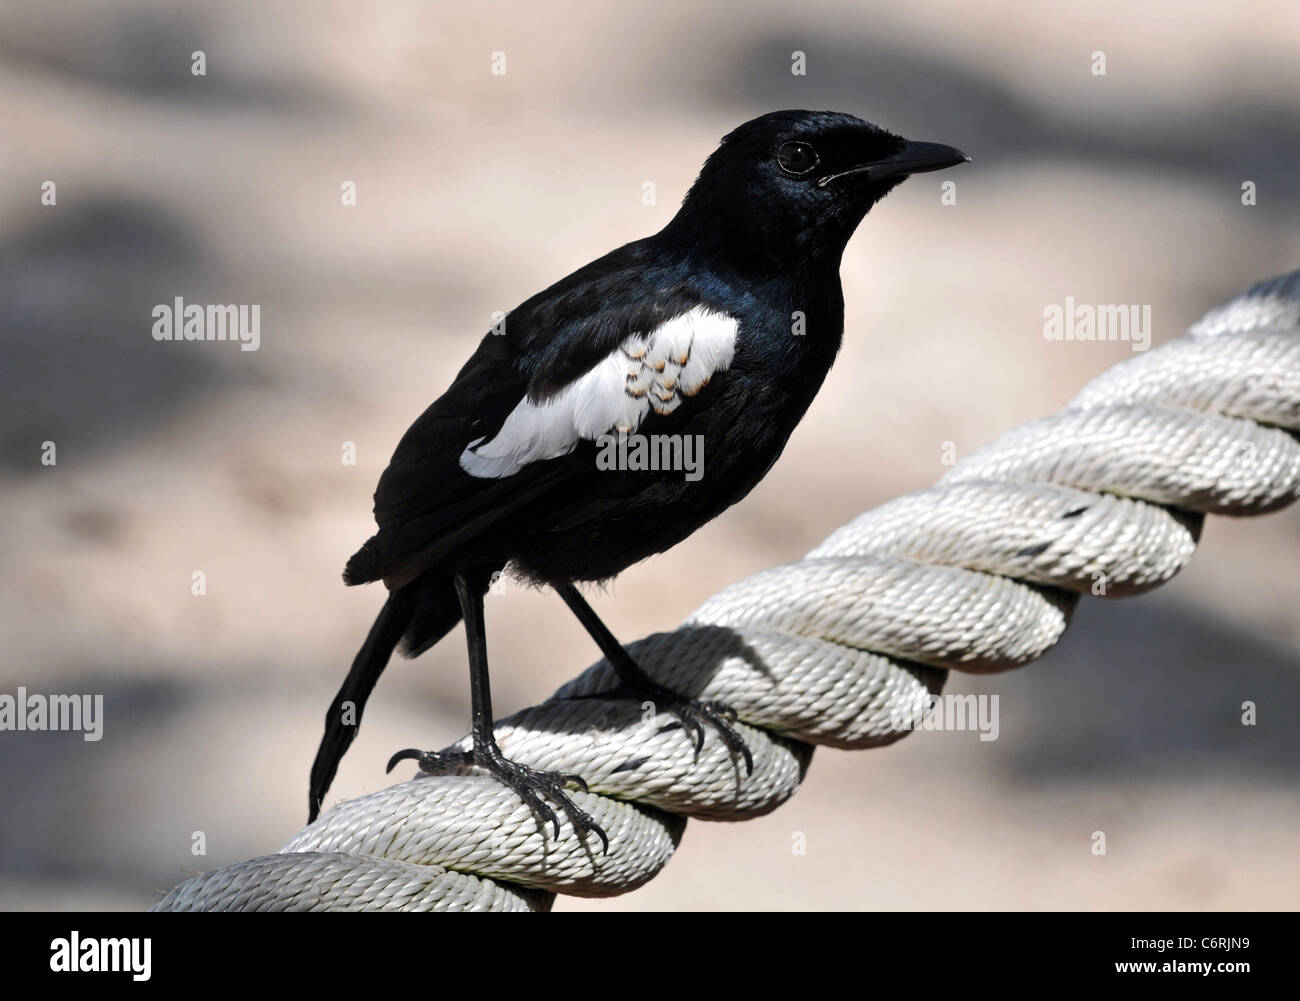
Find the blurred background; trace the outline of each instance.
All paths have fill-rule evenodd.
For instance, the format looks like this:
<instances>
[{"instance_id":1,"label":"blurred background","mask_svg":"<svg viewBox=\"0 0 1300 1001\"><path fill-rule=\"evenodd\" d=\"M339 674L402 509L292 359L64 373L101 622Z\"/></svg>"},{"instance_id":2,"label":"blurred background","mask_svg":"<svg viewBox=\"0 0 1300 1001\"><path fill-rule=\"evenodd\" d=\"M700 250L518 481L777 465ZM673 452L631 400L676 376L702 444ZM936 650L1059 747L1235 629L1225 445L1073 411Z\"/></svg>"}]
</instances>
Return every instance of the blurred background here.
<instances>
[{"instance_id":1,"label":"blurred background","mask_svg":"<svg viewBox=\"0 0 1300 1001\"><path fill-rule=\"evenodd\" d=\"M1076 302L1151 304L1157 345L1253 281L1300 266L1300 8L1293 3L951 2L519 2L0 3L0 400L0 652L0 691L103 693L105 735L0 733L0 908L145 908L188 873L275 851L305 822L307 775L327 706L384 595L340 585L342 562L371 531L371 491L401 432L446 385L500 310L506 310L597 255L663 226L721 134L776 107L835 108L973 155L961 172L913 178L869 215L842 262L847 314L844 353L780 463L752 495L681 548L628 571L594 604L622 639L672 627L727 582L802 554L860 511L940 477L944 441L964 455L1013 425L1060 409L1090 377L1131 354L1128 344L1045 342L1043 306ZM792 908L1290 908L1298 905L1300 813L1300 510L1251 521L1211 520L1190 569L1152 596L1082 605L1062 644L1042 661L1008 676L952 679L947 690L999 693L1002 734L918 733L886 750L816 753L805 787L772 816L738 825L692 823L672 864L644 889L611 901L558 900L557 909ZM332 802L389 784L382 767L397 747L445 745L467 729L468 695L460 631L426 657L390 667L330 796ZM555 595L511 589L488 600L496 702L501 715L543 698L597 655ZM153 341L151 309L179 295L189 302L261 304L261 347ZM1259 703L1259 726L1239 725L1243 700ZM957 204L940 205L940 180L956 181ZM1107 832L1109 854L1090 854L1092 831ZM57 466L41 465L41 442L57 443ZM1256 182L1258 205L1242 206L1243 182ZM41 184L53 180L58 202L41 205ZM191 594L193 572L206 574L207 595Z\"/></svg>"}]
</instances>

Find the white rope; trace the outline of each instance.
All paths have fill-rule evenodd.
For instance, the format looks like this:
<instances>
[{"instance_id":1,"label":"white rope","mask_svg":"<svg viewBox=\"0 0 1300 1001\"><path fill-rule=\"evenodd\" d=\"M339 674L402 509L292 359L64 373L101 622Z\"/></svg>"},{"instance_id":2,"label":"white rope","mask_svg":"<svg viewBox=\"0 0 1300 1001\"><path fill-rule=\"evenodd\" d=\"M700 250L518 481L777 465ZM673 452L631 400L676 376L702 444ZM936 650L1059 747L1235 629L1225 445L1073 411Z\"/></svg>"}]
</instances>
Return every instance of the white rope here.
<instances>
[{"instance_id":1,"label":"white rope","mask_svg":"<svg viewBox=\"0 0 1300 1001\"><path fill-rule=\"evenodd\" d=\"M667 715L644 718L637 704L592 696L615 687L615 674L602 660L546 701L499 723L496 736L507 757L536 767L582 774L592 790L572 796L610 835L608 855L594 836L581 842L563 817L558 840L508 789L481 773L418 778L336 806L275 854L186 880L154 908L162 910L392 909L406 910L548 909L556 891L593 897L627 892L653 877L672 855L689 817L738 820L772 811L794 793L817 745L876 747L903 737L918 699L940 691L949 669L986 673L1016 667L1039 657L1061 637L1079 594L1128 595L1166 582L1190 559L1205 513L1256 515L1290 504L1300 491L1300 399L1300 271L1257 286L1206 317L1176 341L1125 362L1093 381L1063 413L1019 427L957 465L935 487L888 502L838 530L803 560L743 579L710 599L679 629L641 639L629 651L652 676L675 690L734 706L755 764L751 777L711 732L697 759L693 741Z\"/></svg>"}]
</instances>

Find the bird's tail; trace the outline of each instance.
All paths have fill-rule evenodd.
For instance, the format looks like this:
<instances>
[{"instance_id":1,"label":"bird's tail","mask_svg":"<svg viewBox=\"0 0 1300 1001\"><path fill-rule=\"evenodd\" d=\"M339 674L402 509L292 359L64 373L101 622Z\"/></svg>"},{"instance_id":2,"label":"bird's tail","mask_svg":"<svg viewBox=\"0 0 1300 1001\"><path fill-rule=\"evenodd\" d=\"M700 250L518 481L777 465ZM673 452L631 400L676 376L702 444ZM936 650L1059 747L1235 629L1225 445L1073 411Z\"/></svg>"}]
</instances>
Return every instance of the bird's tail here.
<instances>
[{"instance_id":1,"label":"bird's tail","mask_svg":"<svg viewBox=\"0 0 1300 1001\"><path fill-rule=\"evenodd\" d=\"M324 733L311 769L309 797L309 823L316 819L323 798L334 778L340 761L356 735L366 703L395 648L410 624L416 605L415 583L391 594L374 622L343 683L327 712Z\"/></svg>"},{"instance_id":2,"label":"bird's tail","mask_svg":"<svg viewBox=\"0 0 1300 1001\"><path fill-rule=\"evenodd\" d=\"M392 592L372 626L341 687L327 711L324 734L311 769L309 797L309 824L318 816L321 803L335 776L341 759L356 736L364 709L370 695L399 643L405 656L414 657L432 647L462 620L461 610L452 575L434 567L409 584ZM485 594L491 581L494 568L484 568L466 574L472 586Z\"/></svg>"}]
</instances>

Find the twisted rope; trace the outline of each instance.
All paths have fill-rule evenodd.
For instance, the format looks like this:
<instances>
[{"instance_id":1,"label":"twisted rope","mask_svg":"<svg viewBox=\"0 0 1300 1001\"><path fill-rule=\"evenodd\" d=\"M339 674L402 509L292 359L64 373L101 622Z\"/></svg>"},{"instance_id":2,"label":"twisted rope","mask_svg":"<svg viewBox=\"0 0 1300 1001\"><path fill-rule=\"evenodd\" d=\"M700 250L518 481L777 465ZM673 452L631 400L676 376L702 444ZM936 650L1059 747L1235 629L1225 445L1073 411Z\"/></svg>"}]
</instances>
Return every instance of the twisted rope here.
<instances>
[{"instance_id":1,"label":"twisted rope","mask_svg":"<svg viewBox=\"0 0 1300 1001\"><path fill-rule=\"evenodd\" d=\"M1300 324L1300 271L1258 285L1198 322L1183 337L1118 365L1094 381L1060 414L1021 426L958 464L933 488L898 498L853 520L796 563L760 572L713 596L677 630L645 637L628 648L649 674L672 689L734 706L755 763L750 777L714 735L700 753L674 720L633 703L599 697L616 686L615 672L601 660L546 701L502 721L495 732L505 755L534 767L582 774L591 790L572 796L610 835L608 855L593 837L581 842L565 819L558 839L508 789L481 773L423 776L338 805L292 839L280 852L189 879L156 905L157 910L467 909L546 910L557 892L600 897L630 891L650 879L669 861L689 818L740 820L770 812L795 793L817 743L854 749L888 744L908 734L917 708L942 690L949 669L987 673L1024 665L1058 642L1080 593L1114 596L1143 592L1169 579L1191 558L1205 513L1254 515L1289 505L1300 490Z\"/></svg>"}]
</instances>

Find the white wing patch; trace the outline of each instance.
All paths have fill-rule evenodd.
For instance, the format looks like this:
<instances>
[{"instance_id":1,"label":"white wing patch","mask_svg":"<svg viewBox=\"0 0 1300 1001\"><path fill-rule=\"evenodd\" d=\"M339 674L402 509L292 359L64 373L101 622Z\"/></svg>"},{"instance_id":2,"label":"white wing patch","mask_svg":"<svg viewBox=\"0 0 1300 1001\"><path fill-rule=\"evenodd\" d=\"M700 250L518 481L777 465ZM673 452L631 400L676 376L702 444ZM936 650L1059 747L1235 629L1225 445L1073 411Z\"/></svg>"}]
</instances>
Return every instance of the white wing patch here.
<instances>
[{"instance_id":1,"label":"white wing patch","mask_svg":"<svg viewBox=\"0 0 1300 1001\"><path fill-rule=\"evenodd\" d=\"M482 478L502 478L513 474L529 464L570 453L582 439L593 440L605 433L634 431L651 410L664 415L672 413L685 397L694 396L706 386L714 374L728 368L733 360L738 324L733 317L698 306L645 334L633 335L596 366L545 402L534 403L525 398L515 407L491 441L480 438L470 443L458 461L468 474Z\"/></svg>"}]
</instances>

